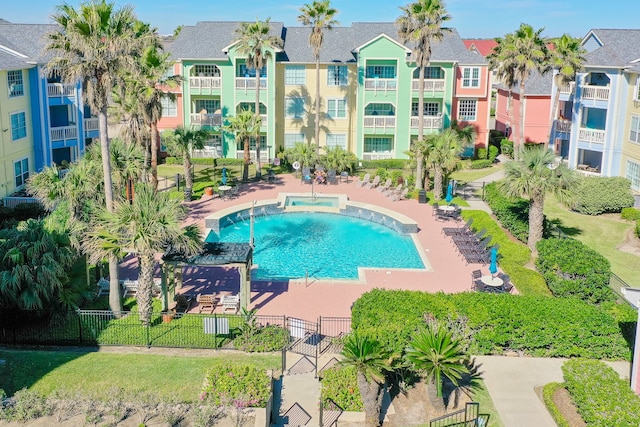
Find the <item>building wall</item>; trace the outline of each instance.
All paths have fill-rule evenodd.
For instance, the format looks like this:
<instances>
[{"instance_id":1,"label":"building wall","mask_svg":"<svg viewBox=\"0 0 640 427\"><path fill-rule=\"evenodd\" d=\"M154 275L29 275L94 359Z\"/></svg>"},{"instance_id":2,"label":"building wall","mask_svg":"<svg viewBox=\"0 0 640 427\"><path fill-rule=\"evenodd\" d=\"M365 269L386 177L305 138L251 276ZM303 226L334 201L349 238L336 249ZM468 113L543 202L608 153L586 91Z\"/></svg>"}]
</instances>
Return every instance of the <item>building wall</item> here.
<instances>
[{"instance_id":1,"label":"building wall","mask_svg":"<svg viewBox=\"0 0 640 427\"><path fill-rule=\"evenodd\" d=\"M543 143L548 140L548 136L551 105L551 101L550 96L547 95L543 96L526 96L525 115L525 142Z\"/></svg>"},{"instance_id":2,"label":"building wall","mask_svg":"<svg viewBox=\"0 0 640 427\"><path fill-rule=\"evenodd\" d=\"M161 132L165 130L169 130L174 129L185 124L184 109L184 103L182 90L183 88L181 83L176 87L164 87L165 91L173 94L176 98L176 105L177 113L175 117L163 116L158 123L158 131ZM182 75L182 68L181 64L177 63L172 65L172 68L174 75Z\"/></svg>"},{"instance_id":3,"label":"building wall","mask_svg":"<svg viewBox=\"0 0 640 427\"><path fill-rule=\"evenodd\" d=\"M630 136L632 117L636 117L640 121L640 102L638 92L640 85L640 73L627 74L629 85L629 90L626 98L627 104L627 109L622 140L622 148L620 170L620 175L624 177L629 177L629 175L637 176L640 165L640 142L636 142L631 140ZM632 189L640 194L640 182L634 178L632 181ZM629 162L633 163L631 166Z\"/></svg>"}]
</instances>

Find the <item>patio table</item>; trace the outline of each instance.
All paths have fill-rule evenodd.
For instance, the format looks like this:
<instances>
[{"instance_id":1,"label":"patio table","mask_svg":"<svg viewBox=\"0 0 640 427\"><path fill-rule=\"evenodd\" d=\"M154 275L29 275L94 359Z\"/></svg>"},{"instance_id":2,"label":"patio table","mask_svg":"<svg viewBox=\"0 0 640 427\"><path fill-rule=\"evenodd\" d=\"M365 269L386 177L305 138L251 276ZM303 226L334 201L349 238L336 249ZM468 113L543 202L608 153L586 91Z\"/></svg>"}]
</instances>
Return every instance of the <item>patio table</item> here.
<instances>
[{"instance_id":1,"label":"patio table","mask_svg":"<svg viewBox=\"0 0 640 427\"><path fill-rule=\"evenodd\" d=\"M223 185L218 187L218 191L220 192L220 196L222 197L226 197L231 189L232 189L232 187L228 185Z\"/></svg>"},{"instance_id":2,"label":"patio table","mask_svg":"<svg viewBox=\"0 0 640 427\"><path fill-rule=\"evenodd\" d=\"M485 285L495 288L500 288L502 287L504 283L502 279L498 277L494 277L490 275L486 275L481 277L481 282Z\"/></svg>"}]
</instances>

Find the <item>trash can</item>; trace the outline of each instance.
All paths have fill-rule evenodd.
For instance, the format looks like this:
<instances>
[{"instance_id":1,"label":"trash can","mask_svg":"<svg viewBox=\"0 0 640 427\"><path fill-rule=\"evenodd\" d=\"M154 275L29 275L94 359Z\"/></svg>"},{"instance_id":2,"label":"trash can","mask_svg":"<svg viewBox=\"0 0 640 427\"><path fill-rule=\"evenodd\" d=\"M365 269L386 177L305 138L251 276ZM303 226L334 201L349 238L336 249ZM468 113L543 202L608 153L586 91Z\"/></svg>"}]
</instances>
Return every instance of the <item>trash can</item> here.
<instances>
[{"instance_id":1,"label":"trash can","mask_svg":"<svg viewBox=\"0 0 640 427\"><path fill-rule=\"evenodd\" d=\"M427 203L426 190L422 189L420 191L419 189L418 202L421 204L425 204Z\"/></svg>"}]
</instances>

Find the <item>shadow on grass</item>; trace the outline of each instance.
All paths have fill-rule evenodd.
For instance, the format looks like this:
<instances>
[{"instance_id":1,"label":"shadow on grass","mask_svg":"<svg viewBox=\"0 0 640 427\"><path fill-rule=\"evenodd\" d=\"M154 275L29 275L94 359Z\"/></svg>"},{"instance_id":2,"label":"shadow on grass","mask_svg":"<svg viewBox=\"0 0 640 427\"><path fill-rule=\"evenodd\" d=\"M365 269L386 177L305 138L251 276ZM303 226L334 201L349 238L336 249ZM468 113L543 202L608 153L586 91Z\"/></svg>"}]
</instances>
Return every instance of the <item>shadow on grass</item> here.
<instances>
[{"instance_id":1,"label":"shadow on grass","mask_svg":"<svg viewBox=\"0 0 640 427\"><path fill-rule=\"evenodd\" d=\"M563 226L562 220L556 218L551 220L547 219L547 224L552 227L548 230L549 234L555 237L562 237L555 234L557 234L553 228L554 227L559 230L567 236L570 237L581 235L584 232L579 228L573 227Z\"/></svg>"}]
</instances>

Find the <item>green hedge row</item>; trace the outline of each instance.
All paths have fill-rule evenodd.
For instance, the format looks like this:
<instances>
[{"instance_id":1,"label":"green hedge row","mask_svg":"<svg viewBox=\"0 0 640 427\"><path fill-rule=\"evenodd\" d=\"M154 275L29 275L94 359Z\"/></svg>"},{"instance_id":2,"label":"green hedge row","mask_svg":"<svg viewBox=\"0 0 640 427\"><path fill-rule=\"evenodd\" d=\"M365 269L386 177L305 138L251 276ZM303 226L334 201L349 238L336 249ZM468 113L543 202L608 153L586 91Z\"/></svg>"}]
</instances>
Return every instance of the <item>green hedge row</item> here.
<instances>
[{"instance_id":1,"label":"green hedge row","mask_svg":"<svg viewBox=\"0 0 640 427\"><path fill-rule=\"evenodd\" d=\"M491 183L485 186L485 200L504 228L508 230L514 237L523 242L527 242L529 225L528 221L529 209L529 201L524 199L511 199L504 196L500 191L496 183Z\"/></svg>"},{"instance_id":2,"label":"green hedge row","mask_svg":"<svg viewBox=\"0 0 640 427\"><path fill-rule=\"evenodd\" d=\"M640 425L640 398L630 388L627 380L621 379L618 373L612 368L601 361L593 360L574 359L566 362L562 368L565 382L580 415L588 426L593 427L636 426Z\"/></svg>"},{"instance_id":3,"label":"green hedge row","mask_svg":"<svg viewBox=\"0 0 640 427\"><path fill-rule=\"evenodd\" d=\"M609 286L611 271L610 262L599 253L577 240L569 238L562 239L551 238L539 241L537 245L538 255L536 262L536 267L542 274L553 295L557 297L576 297L588 303L598 304L604 301L616 301L616 296Z\"/></svg>"},{"instance_id":4,"label":"green hedge row","mask_svg":"<svg viewBox=\"0 0 640 427\"><path fill-rule=\"evenodd\" d=\"M470 169L482 169L491 167L493 165L493 161L488 159L480 159L478 160L473 160L470 164Z\"/></svg>"},{"instance_id":5,"label":"green hedge row","mask_svg":"<svg viewBox=\"0 0 640 427\"><path fill-rule=\"evenodd\" d=\"M342 367L338 366L322 371L322 379L321 384L322 390L323 404L325 409L330 409L329 398L345 411L363 411L363 404L357 380L356 371L355 367L349 366Z\"/></svg>"},{"instance_id":6,"label":"green hedge row","mask_svg":"<svg viewBox=\"0 0 640 427\"><path fill-rule=\"evenodd\" d=\"M621 218L626 220L635 221L635 231L637 236L640 237L640 210L632 207L622 208L621 214Z\"/></svg>"},{"instance_id":7,"label":"green hedge row","mask_svg":"<svg viewBox=\"0 0 640 427\"><path fill-rule=\"evenodd\" d=\"M571 204L572 210L588 215L597 215L605 213L621 212L622 208L633 206L634 202L634 198L631 193L630 186L630 182L627 178L619 177L582 177L576 186L574 199Z\"/></svg>"},{"instance_id":8,"label":"green hedge row","mask_svg":"<svg viewBox=\"0 0 640 427\"><path fill-rule=\"evenodd\" d=\"M378 160L361 160L362 168L367 169L375 169L379 168L390 169L404 169L404 168L408 161L407 159L382 159Z\"/></svg>"},{"instance_id":9,"label":"green hedge row","mask_svg":"<svg viewBox=\"0 0 640 427\"><path fill-rule=\"evenodd\" d=\"M265 407L271 393L271 380L265 371L249 364L243 365L240 364L236 365L228 364L217 366L206 373L204 383L202 389L201 400L207 399L217 406L229 406L241 408L250 407Z\"/></svg>"},{"instance_id":10,"label":"green hedge row","mask_svg":"<svg viewBox=\"0 0 640 427\"><path fill-rule=\"evenodd\" d=\"M244 161L243 159L229 158L192 158L191 160L192 164L197 165L227 166L235 166L242 165ZM166 157L164 162L168 165L182 165L184 159L175 157Z\"/></svg>"},{"instance_id":11,"label":"green hedge row","mask_svg":"<svg viewBox=\"0 0 640 427\"><path fill-rule=\"evenodd\" d=\"M508 351L516 351L530 356L547 357L585 357L601 359L630 360L631 354L630 347L622 333L620 323L633 323L637 315L629 306L620 313L618 320L603 307L594 306L572 298L559 298L539 296L524 296L468 292L456 294L434 294L414 291L384 290L376 289L361 296L354 304L352 311L352 329L373 338L389 349L401 354L415 331L424 324L424 315L430 313L438 319L465 317L473 332L470 347L471 354L502 354Z\"/></svg>"},{"instance_id":12,"label":"green hedge row","mask_svg":"<svg viewBox=\"0 0 640 427\"><path fill-rule=\"evenodd\" d=\"M554 396L557 390L564 388L564 383L553 382L545 385L542 390L543 396L543 400L547 409L551 415L558 427L571 427L562 414L559 410L554 401Z\"/></svg>"}]
</instances>

